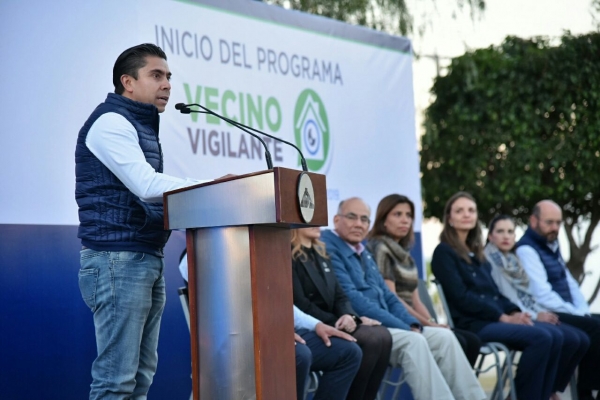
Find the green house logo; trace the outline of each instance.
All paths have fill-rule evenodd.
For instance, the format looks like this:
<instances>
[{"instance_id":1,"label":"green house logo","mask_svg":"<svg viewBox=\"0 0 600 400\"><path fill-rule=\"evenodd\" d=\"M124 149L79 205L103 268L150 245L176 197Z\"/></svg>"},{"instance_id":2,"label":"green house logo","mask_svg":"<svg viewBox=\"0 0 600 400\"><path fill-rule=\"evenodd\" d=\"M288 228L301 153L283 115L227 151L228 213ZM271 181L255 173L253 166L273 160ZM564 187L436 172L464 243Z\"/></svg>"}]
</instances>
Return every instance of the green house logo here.
<instances>
[{"instance_id":1,"label":"green house logo","mask_svg":"<svg viewBox=\"0 0 600 400\"><path fill-rule=\"evenodd\" d=\"M302 150L307 162L308 169L312 171L320 171L326 166L331 149L330 131L326 111L323 102L317 93L310 89L305 89L299 96L296 102L294 114L294 129L296 145Z\"/></svg>"}]
</instances>

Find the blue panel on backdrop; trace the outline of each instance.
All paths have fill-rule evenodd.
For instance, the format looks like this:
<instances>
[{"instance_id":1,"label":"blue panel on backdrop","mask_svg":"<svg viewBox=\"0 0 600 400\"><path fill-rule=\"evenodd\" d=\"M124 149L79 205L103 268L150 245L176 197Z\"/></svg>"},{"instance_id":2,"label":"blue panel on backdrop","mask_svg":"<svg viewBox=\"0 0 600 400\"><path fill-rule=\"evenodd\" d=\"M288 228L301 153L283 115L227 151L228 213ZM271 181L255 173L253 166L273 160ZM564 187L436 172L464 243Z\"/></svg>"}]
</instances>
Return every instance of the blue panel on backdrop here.
<instances>
[{"instance_id":1,"label":"blue panel on backdrop","mask_svg":"<svg viewBox=\"0 0 600 400\"><path fill-rule=\"evenodd\" d=\"M91 380L90 371L96 352L92 314L82 301L78 286L79 252L80 246L75 226L0 225L0 356L0 397L7 399L79 400L87 397ZM162 322L159 345L159 366L150 394L153 399L188 399L191 390L190 371L190 344L189 335L178 297L177 288L183 284L177 268L179 254L185 245L184 234L175 231L165 250L167 293L167 303Z\"/></svg>"},{"instance_id":2,"label":"blue panel on backdrop","mask_svg":"<svg viewBox=\"0 0 600 400\"><path fill-rule=\"evenodd\" d=\"M75 226L0 225L0 358L0 392L2 398L11 399L78 400L86 398L91 380L90 369L96 353L92 314L81 299L77 280L80 244ZM150 394L153 399L188 399L191 390L190 345L189 334L177 294L177 288L184 284L177 267L180 254L185 245L185 235L181 232L174 232L165 250L167 293L167 303L163 317L159 343L159 366ZM415 245L412 253L419 266L421 258L420 233L415 233ZM404 385L400 399L411 399L410 390Z\"/></svg>"},{"instance_id":3,"label":"blue panel on backdrop","mask_svg":"<svg viewBox=\"0 0 600 400\"><path fill-rule=\"evenodd\" d=\"M423 261L422 244L422 236L421 232L414 232L414 243L411 249L410 254L414 259L417 266L418 266L419 276L420 279L425 279L425 273Z\"/></svg>"}]
</instances>

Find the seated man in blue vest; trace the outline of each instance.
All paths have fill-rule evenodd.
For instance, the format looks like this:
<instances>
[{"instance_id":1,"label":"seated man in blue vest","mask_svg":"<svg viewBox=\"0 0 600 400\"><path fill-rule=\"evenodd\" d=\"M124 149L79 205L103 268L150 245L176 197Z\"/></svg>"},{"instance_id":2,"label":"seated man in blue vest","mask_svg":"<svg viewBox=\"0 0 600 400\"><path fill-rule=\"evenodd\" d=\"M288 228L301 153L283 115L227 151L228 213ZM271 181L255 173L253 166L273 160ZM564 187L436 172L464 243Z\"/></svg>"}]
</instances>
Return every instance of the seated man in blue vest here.
<instances>
[{"instance_id":1,"label":"seated man in blue vest","mask_svg":"<svg viewBox=\"0 0 600 400\"><path fill-rule=\"evenodd\" d=\"M591 345L580 364L578 385L579 399L583 400L592 399L591 391L600 389L600 319L591 316L588 304L580 290L577 282L570 274L562 257L557 239L559 230L562 223L562 212L560 206L550 200L542 200L534 206L528 229L517 244L516 253L528 275L530 279L530 289L536 300L543 307L557 314L561 321L574 326L584 331L590 338Z\"/></svg>"},{"instance_id":2,"label":"seated man in blue vest","mask_svg":"<svg viewBox=\"0 0 600 400\"><path fill-rule=\"evenodd\" d=\"M389 330L392 337L392 349L390 357L390 365L402 368L415 400L445 399L468 400L485 399L485 394L481 388L460 345L451 330L442 328L428 327L423 328L417 320L409 314L396 295L388 289L371 254L361 243L366 237L370 222L370 209L360 198L351 198L340 203L337 214L334 218L335 231L325 230L320 238L325 243L334 270L339 282L357 313L379 321Z\"/></svg>"}]
</instances>

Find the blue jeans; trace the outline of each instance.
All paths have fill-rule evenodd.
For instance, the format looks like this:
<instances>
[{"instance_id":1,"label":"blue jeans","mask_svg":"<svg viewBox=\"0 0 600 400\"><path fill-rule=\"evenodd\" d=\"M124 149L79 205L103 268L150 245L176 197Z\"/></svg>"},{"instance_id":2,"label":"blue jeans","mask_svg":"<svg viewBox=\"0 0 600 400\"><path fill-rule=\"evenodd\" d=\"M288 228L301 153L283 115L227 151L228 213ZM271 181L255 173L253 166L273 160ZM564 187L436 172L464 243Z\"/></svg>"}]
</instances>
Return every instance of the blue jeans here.
<instances>
[{"instance_id":1,"label":"blue jeans","mask_svg":"<svg viewBox=\"0 0 600 400\"><path fill-rule=\"evenodd\" d=\"M319 379L318 389L313 398L315 400L341 400L345 399L356 374L361 364L362 352L358 344L335 337L331 337L331 347L327 347L319 336L315 332L304 329L300 329L296 331L306 342L306 346L298 343L296 345L296 357L298 394L303 387L307 377L306 363L311 362L311 371L322 371L323 375ZM298 379L298 373L301 369L304 376ZM307 357L306 347L310 350L310 358Z\"/></svg>"},{"instance_id":2,"label":"blue jeans","mask_svg":"<svg viewBox=\"0 0 600 400\"><path fill-rule=\"evenodd\" d=\"M80 256L79 286L83 299L93 313L98 354L92 365L92 379L90 399L146 399L157 365L157 351L160 323L165 303L165 283L163 275L164 263L163 259L146 253L123 251L112 252L83 249Z\"/></svg>"},{"instance_id":3,"label":"blue jeans","mask_svg":"<svg viewBox=\"0 0 600 400\"><path fill-rule=\"evenodd\" d=\"M297 393L296 400L304 400L305 396L305 392L306 386L310 372L310 368L312 364L312 354L310 350L306 345L296 342L295 345L296 376L296 389Z\"/></svg>"}]
</instances>

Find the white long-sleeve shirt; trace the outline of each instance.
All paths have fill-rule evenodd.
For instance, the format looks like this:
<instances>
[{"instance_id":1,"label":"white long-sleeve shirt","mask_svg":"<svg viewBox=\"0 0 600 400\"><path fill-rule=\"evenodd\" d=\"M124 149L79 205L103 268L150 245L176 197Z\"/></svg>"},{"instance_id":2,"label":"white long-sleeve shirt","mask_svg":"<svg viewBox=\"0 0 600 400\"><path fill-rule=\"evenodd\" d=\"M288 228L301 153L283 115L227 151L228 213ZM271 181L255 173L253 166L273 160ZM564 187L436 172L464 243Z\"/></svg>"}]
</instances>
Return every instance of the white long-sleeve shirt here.
<instances>
[{"instance_id":1,"label":"white long-sleeve shirt","mask_svg":"<svg viewBox=\"0 0 600 400\"><path fill-rule=\"evenodd\" d=\"M316 325L321 322L317 319L305 313L299 309L295 305L293 306L294 312L294 326L295 330L302 329L315 330Z\"/></svg>"},{"instance_id":2,"label":"white long-sleeve shirt","mask_svg":"<svg viewBox=\"0 0 600 400\"><path fill-rule=\"evenodd\" d=\"M571 314L580 316L590 314L589 305L582 294L576 281L565 267L566 277L573 302L572 304L563 300L561 296L553 290L551 285L548 281L547 273L539 255L533 247L526 245L516 248L516 253L528 275L530 279L530 290L537 302L543 307L551 311ZM547 245L555 251L558 247L558 243L554 242Z\"/></svg>"},{"instance_id":3,"label":"white long-sleeve shirt","mask_svg":"<svg viewBox=\"0 0 600 400\"><path fill-rule=\"evenodd\" d=\"M129 190L143 201L148 202L162 202L164 192L205 182L209 180L182 179L156 172L152 166L147 162L140 146L137 132L131 123L120 114L110 112L102 115L92 125L86 137L86 146Z\"/></svg>"}]
</instances>

